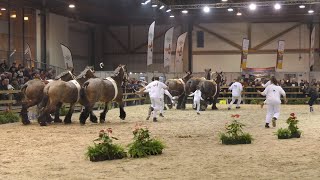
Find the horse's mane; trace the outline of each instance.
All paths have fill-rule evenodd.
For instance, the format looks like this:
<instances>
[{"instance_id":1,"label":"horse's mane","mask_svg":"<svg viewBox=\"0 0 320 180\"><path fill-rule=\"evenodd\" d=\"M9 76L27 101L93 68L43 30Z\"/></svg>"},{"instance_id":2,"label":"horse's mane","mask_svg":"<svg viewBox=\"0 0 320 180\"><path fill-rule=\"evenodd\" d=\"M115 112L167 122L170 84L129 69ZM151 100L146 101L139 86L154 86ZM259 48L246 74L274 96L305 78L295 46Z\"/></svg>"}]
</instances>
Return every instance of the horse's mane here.
<instances>
[{"instance_id":1,"label":"horse's mane","mask_svg":"<svg viewBox=\"0 0 320 180\"><path fill-rule=\"evenodd\" d=\"M69 71L65 71L61 73L54 78L56 80L57 80L66 75L70 72Z\"/></svg>"},{"instance_id":2,"label":"horse's mane","mask_svg":"<svg viewBox=\"0 0 320 180\"><path fill-rule=\"evenodd\" d=\"M88 71L92 68L88 66L84 69L86 70L84 70L75 78L78 79L79 79L83 77L87 74L87 70Z\"/></svg>"}]
</instances>

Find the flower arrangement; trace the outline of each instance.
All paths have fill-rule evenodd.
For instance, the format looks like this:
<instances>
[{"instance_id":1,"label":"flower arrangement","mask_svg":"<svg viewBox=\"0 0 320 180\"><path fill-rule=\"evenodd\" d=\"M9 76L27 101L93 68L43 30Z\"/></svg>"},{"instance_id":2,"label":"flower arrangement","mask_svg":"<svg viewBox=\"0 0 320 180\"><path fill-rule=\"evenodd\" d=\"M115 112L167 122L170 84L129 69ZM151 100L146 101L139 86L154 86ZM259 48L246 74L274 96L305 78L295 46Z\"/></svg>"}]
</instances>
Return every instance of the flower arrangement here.
<instances>
[{"instance_id":1,"label":"flower arrangement","mask_svg":"<svg viewBox=\"0 0 320 180\"><path fill-rule=\"evenodd\" d=\"M231 124L226 123L225 128L226 132L225 133L221 133L219 134L222 144L230 145L230 144L234 145L237 144L251 144L252 140L253 140L252 136L248 133L244 133L243 130L242 130L245 125L237 121L236 118L239 118L240 116L239 114L231 115L231 117L234 119Z\"/></svg>"},{"instance_id":2,"label":"flower arrangement","mask_svg":"<svg viewBox=\"0 0 320 180\"><path fill-rule=\"evenodd\" d=\"M289 117L286 122L288 124L288 128L280 128L276 133L276 134L278 137L278 139L283 139L296 138L300 138L301 134L301 132L298 127L297 125L299 121L295 115L295 113L291 113Z\"/></svg>"},{"instance_id":3,"label":"flower arrangement","mask_svg":"<svg viewBox=\"0 0 320 180\"><path fill-rule=\"evenodd\" d=\"M130 156L130 157L137 158L145 157L149 155L155 155L162 154L162 152L165 147L165 145L160 141L156 139L150 137L149 130L145 127L141 127L141 125L136 125L134 130L133 131L134 138L134 142L133 142L127 146L129 146L129 150L128 152Z\"/></svg>"},{"instance_id":4,"label":"flower arrangement","mask_svg":"<svg viewBox=\"0 0 320 180\"><path fill-rule=\"evenodd\" d=\"M89 146L86 154L88 158L89 156L90 161L100 161L117 159L121 159L127 156L125 150L124 152L124 148L119 145L113 144L112 141L113 139L118 140L117 138L112 136L112 130L113 129L109 128L105 130L100 130L99 134L99 138L94 140L94 146Z\"/></svg>"}]
</instances>

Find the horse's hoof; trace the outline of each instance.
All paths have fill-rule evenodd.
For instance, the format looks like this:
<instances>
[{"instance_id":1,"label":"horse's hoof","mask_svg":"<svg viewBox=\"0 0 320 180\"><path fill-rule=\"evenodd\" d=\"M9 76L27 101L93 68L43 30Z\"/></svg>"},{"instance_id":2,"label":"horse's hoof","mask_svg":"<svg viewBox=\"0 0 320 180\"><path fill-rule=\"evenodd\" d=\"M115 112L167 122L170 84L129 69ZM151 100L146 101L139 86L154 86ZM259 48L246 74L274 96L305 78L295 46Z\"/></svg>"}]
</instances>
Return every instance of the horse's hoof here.
<instances>
[{"instance_id":1,"label":"horse's hoof","mask_svg":"<svg viewBox=\"0 0 320 180\"><path fill-rule=\"evenodd\" d=\"M62 123L62 120L60 119L56 119L55 118L54 123Z\"/></svg>"},{"instance_id":2,"label":"horse's hoof","mask_svg":"<svg viewBox=\"0 0 320 180\"><path fill-rule=\"evenodd\" d=\"M64 124L71 124L73 122L69 121L64 121Z\"/></svg>"},{"instance_id":3,"label":"horse's hoof","mask_svg":"<svg viewBox=\"0 0 320 180\"><path fill-rule=\"evenodd\" d=\"M125 117L120 117L121 120L125 120Z\"/></svg>"},{"instance_id":4,"label":"horse's hoof","mask_svg":"<svg viewBox=\"0 0 320 180\"><path fill-rule=\"evenodd\" d=\"M28 120L26 121L22 121L23 125L28 125L32 123Z\"/></svg>"},{"instance_id":5,"label":"horse's hoof","mask_svg":"<svg viewBox=\"0 0 320 180\"><path fill-rule=\"evenodd\" d=\"M47 126L47 123L45 122L40 122L40 126Z\"/></svg>"},{"instance_id":6,"label":"horse's hoof","mask_svg":"<svg viewBox=\"0 0 320 180\"><path fill-rule=\"evenodd\" d=\"M96 120L98 120L96 116L92 116L90 119L91 122L93 123L97 123L98 121Z\"/></svg>"},{"instance_id":7,"label":"horse's hoof","mask_svg":"<svg viewBox=\"0 0 320 180\"><path fill-rule=\"evenodd\" d=\"M104 119L100 119L100 123L105 123L105 120Z\"/></svg>"}]
</instances>

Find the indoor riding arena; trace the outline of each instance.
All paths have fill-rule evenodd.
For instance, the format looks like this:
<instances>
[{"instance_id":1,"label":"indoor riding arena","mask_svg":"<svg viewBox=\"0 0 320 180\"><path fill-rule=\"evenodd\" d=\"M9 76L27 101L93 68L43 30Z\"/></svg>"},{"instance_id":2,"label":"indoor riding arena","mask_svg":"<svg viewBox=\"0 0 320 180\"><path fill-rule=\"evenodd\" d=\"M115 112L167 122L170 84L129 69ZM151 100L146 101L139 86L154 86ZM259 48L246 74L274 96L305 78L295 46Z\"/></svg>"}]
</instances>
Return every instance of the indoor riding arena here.
<instances>
[{"instance_id":1,"label":"indoor riding arena","mask_svg":"<svg viewBox=\"0 0 320 180\"><path fill-rule=\"evenodd\" d=\"M25 179L29 180L56 179L84 180L103 179L191 179L320 179L320 112L319 99L320 77L320 0L159 0L0 0L0 180L12 180Z\"/></svg>"}]
</instances>

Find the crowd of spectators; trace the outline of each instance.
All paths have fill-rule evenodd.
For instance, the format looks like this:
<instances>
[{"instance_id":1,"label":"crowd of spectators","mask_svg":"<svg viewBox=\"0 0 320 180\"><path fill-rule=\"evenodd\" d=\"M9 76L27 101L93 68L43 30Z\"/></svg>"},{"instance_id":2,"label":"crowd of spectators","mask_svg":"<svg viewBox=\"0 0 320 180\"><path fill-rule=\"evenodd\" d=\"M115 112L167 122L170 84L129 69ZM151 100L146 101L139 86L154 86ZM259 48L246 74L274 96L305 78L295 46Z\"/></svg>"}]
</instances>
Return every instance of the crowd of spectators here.
<instances>
[{"instance_id":1,"label":"crowd of spectators","mask_svg":"<svg viewBox=\"0 0 320 180\"><path fill-rule=\"evenodd\" d=\"M23 84L30 80L35 79L40 79L42 80L51 79L55 77L55 72L53 69L49 69L46 71L41 69L33 68L35 67L29 68L25 67L21 64L18 64L18 65L14 62L9 66L5 60L0 64L0 90L8 90L12 89L15 90L19 90ZM2 94L0 98L1 99L8 99L8 97L6 94Z\"/></svg>"}]
</instances>

